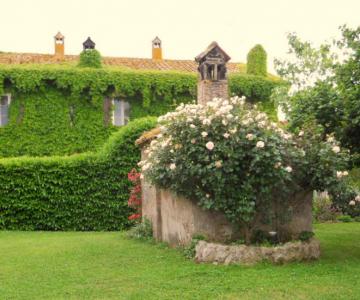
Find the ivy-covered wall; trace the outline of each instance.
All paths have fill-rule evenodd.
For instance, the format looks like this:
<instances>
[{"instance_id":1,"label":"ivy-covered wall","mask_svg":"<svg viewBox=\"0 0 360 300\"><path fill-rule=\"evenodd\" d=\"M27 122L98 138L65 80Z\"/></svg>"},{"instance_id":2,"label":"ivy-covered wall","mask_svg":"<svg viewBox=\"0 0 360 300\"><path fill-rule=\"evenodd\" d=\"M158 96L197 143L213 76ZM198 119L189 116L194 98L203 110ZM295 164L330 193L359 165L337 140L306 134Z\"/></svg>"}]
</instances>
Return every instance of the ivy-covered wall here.
<instances>
[{"instance_id":1,"label":"ivy-covered wall","mask_svg":"<svg viewBox=\"0 0 360 300\"><path fill-rule=\"evenodd\" d=\"M94 150L103 145L115 128L111 126L104 126L103 115L103 105L102 101L90 101L76 97L70 97L50 88L47 92L43 92L13 95L9 113L9 123L5 126L0 128L0 157L6 157L27 155L32 156L61 155L84 152Z\"/></svg>"},{"instance_id":2,"label":"ivy-covered wall","mask_svg":"<svg viewBox=\"0 0 360 300\"><path fill-rule=\"evenodd\" d=\"M7 126L0 128L0 157L6 157L27 155L32 156L62 155L96 150L107 140L109 136L116 128L111 125L109 121L105 121L104 100L107 96L111 98L116 96L129 102L131 106L130 120L146 116L158 116L172 110L181 102L190 102L196 98L196 90L197 78L196 74L188 73L152 71L139 71L107 67L99 69L89 68L81 68L65 65L17 65L13 66L3 65L0 68L0 94L6 91L11 91L13 100L10 107L10 121ZM229 78L230 93L238 95L244 95L252 101L268 102L273 87L284 83L276 79L243 74L232 74Z\"/></svg>"}]
</instances>

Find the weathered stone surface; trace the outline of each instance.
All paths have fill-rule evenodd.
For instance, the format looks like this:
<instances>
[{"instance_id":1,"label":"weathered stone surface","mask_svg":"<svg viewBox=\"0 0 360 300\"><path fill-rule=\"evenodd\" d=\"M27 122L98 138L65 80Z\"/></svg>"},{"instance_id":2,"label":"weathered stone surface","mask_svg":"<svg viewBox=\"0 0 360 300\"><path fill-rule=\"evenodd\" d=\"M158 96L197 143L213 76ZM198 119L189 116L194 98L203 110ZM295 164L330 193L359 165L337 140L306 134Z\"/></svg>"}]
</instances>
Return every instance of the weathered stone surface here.
<instances>
[{"instance_id":1,"label":"weathered stone surface","mask_svg":"<svg viewBox=\"0 0 360 300\"><path fill-rule=\"evenodd\" d=\"M232 264L238 264L251 265L263 261L268 261L275 264L280 264L298 261L307 261L317 259L320 257L320 245L319 241L315 239L312 239L307 242L302 242L298 241L294 242L289 242L279 246L273 247L264 247L240 245L225 245L213 243L209 243L204 241L199 241L196 247L196 252L195 261L201 263Z\"/></svg>"},{"instance_id":2,"label":"weathered stone surface","mask_svg":"<svg viewBox=\"0 0 360 300\"><path fill-rule=\"evenodd\" d=\"M198 81L197 92L197 100L198 104L205 104L210 101L214 98L219 98L226 99L229 97L228 94L228 81L226 80L213 81L209 80L200 80L202 81Z\"/></svg>"}]
</instances>

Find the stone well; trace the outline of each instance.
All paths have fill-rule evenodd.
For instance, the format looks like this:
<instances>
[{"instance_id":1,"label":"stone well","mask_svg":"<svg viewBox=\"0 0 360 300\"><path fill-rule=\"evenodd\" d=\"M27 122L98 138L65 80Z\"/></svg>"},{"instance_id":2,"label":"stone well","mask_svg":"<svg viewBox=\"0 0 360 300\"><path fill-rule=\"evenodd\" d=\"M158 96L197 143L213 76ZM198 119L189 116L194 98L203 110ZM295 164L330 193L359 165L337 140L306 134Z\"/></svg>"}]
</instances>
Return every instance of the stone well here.
<instances>
[{"instance_id":1,"label":"stone well","mask_svg":"<svg viewBox=\"0 0 360 300\"><path fill-rule=\"evenodd\" d=\"M243 237L243 231L240 227L230 223L222 213L203 209L191 200L175 195L170 191L161 189L150 184L145 177L142 181L142 215L150 220L152 224L154 238L158 241L166 242L173 246L183 246L190 243L193 236L199 234L205 236L208 241L220 243L238 239ZM302 231L312 231L312 192L308 191L305 191L292 195L289 200L291 215L288 222L276 225L276 229L279 233L286 234L287 239L297 239L299 235ZM159 129L155 129L150 132L144 134L136 143L142 147L142 160L146 160L146 155L145 150L149 142L159 133ZM274 231L273 225L264 223L264 217L260 214L255 215L254 231L259 230L267 232ZM276 213L276 208L273 208Z\"/></svg>"},{"instance_id":2,"label":"stone well","mask_svg":"<svg viewBox=\"0 0 360 300\"><path fill-rule=\"evenodd\" d=\"M312 251L308 250L309 244L296 244L292 243L284 248L278 248L272 252L266 249L255 250L260 247L233 248L225 245L211 244L212 243L222 243L243 238L244 234L244 229L229 222L223 213L203 209L191 200L177 196L167 190L151 185L145 177L142 181L142 215L152 222L154 238L158 241L166 242L172 246L183 246L190 243L194 235L204 235L209 243L201 242L197 248L197 260L206 262L211 258L213 262L226 263L242 263L244 259L244 253L253 253L251 263L265 258L274 261L288 250L293 254L297 252L298 256L294 255L294 260L317 258L319 248L316 240L310 243ZM198 88L198 104L205 104L215 97L228 98L228 88L226 64L230 58L217 43L213 41L205 51L198 55L195 59L199 65ZM277 224L267 224L265 216L260 213L254 216L253 233L257 230L268 232L275 231L280 240L293 240L298 238L300 233L304 231L312 231L312 191L302 191L289 196L288 203L290 215L286 222L281 222L277 219ZM142 160L146 159L145 150L150 142L161 130L155 129L144 134L135 142L142 148ZM277 215L285 214L274 202L269 209ZM277 259L287 261L287 257ZM220 251L218 257L215 251ZM220 257L225 257L222 262Z\"/></svg>"}]
</instances>

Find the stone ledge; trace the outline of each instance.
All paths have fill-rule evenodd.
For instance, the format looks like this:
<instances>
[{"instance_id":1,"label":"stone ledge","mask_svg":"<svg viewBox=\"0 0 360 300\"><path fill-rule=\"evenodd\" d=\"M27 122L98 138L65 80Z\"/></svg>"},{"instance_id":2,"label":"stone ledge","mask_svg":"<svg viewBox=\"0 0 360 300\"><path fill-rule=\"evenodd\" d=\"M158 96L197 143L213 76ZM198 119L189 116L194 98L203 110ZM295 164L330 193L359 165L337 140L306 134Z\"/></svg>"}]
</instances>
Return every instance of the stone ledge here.
<instances>
[{"instance_id":1,"label":"stone ledge","mask_svg":"<svg viewBox=\"0 0 360 300\"><path fill-rule=\"evenodd\" d=\"M263 261L268 261L274 264L280 264L292 262L307 261L317 259L320 257L320 245L319 241L314 238L307 242L301 242L299 241L286 243L280 246L272 247L251 246L241 245L225 245L205 242L200 240L196 247L195 261L199 263L203 262L205 263L226 264L224 265L233 264L238 264L251 265Z\"/></svg>"}]
</instances>

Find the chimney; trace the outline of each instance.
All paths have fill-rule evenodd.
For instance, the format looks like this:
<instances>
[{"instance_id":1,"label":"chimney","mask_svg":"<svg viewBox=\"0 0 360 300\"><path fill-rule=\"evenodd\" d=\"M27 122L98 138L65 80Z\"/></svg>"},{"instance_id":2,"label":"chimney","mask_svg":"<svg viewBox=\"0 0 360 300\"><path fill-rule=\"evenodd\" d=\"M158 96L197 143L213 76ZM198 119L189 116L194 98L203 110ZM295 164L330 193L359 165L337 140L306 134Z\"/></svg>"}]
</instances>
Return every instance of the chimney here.
<instances>
[{"instance_id":1,"label":"chimney","mask_svg":"<svg viewBox=\"0 0 360 300\"><path fill-rule=\"evenodd\" d=\"M59 32L54 36L55 44L55 57L60 58L58 59L63 59L64 57L64 39L65 37Z\"/></svg>"},{"instance_id":2,"label":"chimney","mask_svg":"<svg viewBox=\"0 0 360 300\"><path fill-rule=\"evenodd\" d=\"M95 49L95 45L96 45L91 39L89 36L86 41L83 44L83 49L84 51L88 50L92 50Z\"/></svg>"},{"instance_id":3,"label":"chimney","mask_svg":"<svg viewBox=\"0 0 360 300\"><path fill-rule=\"evenodd\" d=\"M152 42L152 59L161 60L162 60L162 52L161 41L157 36Z\"/></svg>"}]
</instances>

